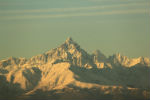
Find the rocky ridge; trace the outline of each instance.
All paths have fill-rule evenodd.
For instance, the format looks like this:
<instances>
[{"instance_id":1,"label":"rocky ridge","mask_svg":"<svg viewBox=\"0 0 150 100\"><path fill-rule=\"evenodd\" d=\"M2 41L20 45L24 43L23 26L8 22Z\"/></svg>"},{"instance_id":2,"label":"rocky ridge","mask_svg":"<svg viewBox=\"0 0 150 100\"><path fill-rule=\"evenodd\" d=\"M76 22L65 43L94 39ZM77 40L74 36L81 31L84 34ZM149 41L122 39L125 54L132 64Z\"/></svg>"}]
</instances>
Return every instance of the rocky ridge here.
<instances>
[{"instance_id":1,"label":"rocky ridge","mask_svg":"<svg viewBox=\"0 0 150 100\"><path fill-rule=\"evenodd\" d=\"M12 57L5 60L0 61L0 98L9 99L8 97L14 98L14 99L18 98L23 97L22 99L35 99L39 94L39 98L68 99L67 91L71 92L72 96L68 98L72 99L76 97L80 97L76 99L87 99L87 95L89 95L88 98L95 99L116 99L114 98L123 99L128 99L124 97L133 98L140 98L145 99L149 98L150 92L150 82L149 78L150 70L150 59L142 57L130 59L128 57L117 54L111 56L107 58L105 55L98 50L91 55L81 48L77 43L72 40L72 38L68 38L64 43L57 48L51 50L42 54L35 56L29 59L21 58L16 58Z\"/></svg>"}]
</instances>

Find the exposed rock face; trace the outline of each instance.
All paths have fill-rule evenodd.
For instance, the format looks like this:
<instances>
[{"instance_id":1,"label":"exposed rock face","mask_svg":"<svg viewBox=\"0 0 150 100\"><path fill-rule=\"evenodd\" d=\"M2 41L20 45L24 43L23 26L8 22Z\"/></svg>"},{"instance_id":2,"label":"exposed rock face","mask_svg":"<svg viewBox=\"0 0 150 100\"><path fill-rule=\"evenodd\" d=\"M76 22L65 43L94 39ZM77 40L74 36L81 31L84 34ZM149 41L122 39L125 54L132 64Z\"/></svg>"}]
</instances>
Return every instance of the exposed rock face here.
<instances>
[{"instance_id":1,"label":"exposed rock face","mask_svg":"<svg viewBox=\"0 0 150 100\"><path fill-rule=\"evenodd\" d=\"M16 99L18 98L27 100L34 99L76 99L82 99L80 100L89 99L109 99L107 100L114 99L122 100L135 99L150 99L149 94L150 96L150 82L149 78L150 72L150 59L142 57L131 59L125 56L118 54L113 55L108 58L98 50L91 55L81 48L77 43L72 40L72 38L68 38L64 43L57 48L51 50L47 52L37 56L35 56L29 59L21 58L14 58L12 57L5 60L0 61L0 99Z\"/></svg>"},{"instance_id":2,"label":"exposed rock face","mask_svg":"<svg viewBox=\"0 0 150 100\"><path fill-rule=\"evenodd\" d=\"M114 64L123 66L127 67L131 67L137 65L138 64L142 64L144 66L150 67L150 59L145 57L146 58L142 57L130 59L126 56L123 56L119 54L114 54L116 55L111 56L108 58L110 62L114 63Z\"/></svg>"},{"instance_id":3,"label":"exposed rock face","mask_svg":"<svg viewBox=\"0 0 150 100\"><path fill-rule=\"evenodd\" d=\"M20 66L26 63L27 59L23 58L18 58L10 57L9 59L0 61L0 66L4 67L9 66L14 66L15 65Z\"/></svg>"}]
</instances>

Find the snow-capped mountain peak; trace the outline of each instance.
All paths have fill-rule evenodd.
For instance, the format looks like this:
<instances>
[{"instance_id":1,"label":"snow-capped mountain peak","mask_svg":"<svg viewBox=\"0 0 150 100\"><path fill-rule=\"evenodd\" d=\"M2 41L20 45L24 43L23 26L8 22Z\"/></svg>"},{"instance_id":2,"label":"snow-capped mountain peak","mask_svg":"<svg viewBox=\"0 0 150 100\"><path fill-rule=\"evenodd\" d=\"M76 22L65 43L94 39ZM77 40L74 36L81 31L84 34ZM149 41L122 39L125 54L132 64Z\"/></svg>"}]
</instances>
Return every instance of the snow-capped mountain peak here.
<instances>
[{"instance_id":1,"label":"snow-capped mountain peak","mask_svg":"<svg viewBox=\"0 0 150 100\"><path fill-rule=\"evenodd\" d=\"M81 51L80 48L80 46L70 37L68 38L67 38L65 42L59 47L57 48L59 49L63 49L67 51L70 50L76 50Z\"/></svg>"},{"instance_id":2,"label":"snow-capped mountain peak","mask_svg":"<svg viewBox=\"0 0 150 100\"><path fill-rule=\"evenodd\" d=\"M68 37L65 42L65 43L70 44L74 42L72 38L70 37Z\"/></svg>"},{"instance_id":3,"label":"snow-capped mountain peak","mask_svg":"<svg viewBox=\"0 0 150 100\"><path fill-rule=\"evenodd\" d=\"M90 97L94 97L98 95L98 98L105 96L110 99L114 98L119 95L119 97L127 93L127 97L128 96L132 98L138 98L138 96L144 96L141 98L148 98L144 95L150 94L149 86L150 82L148 81L150 69L150 62L149 58L140 57L138 58L130 59L127 57L120 54L116 54L107 58L101 51L97 50L91 55L81 48L72 38L68 38L63 44L49 51L39 55L31 57L30 59L20 58L16 58L12 57L5 60L0 61L0 99L6 100L7 96L3 98L3 94L10 94L14 96L20 97L24 97L24 96L30 100L30 96L36 97L41 95L41 92L48 97L51 96L55 99L55 97L64 97L68 99L68 94L77 95L76 97L80 96L81 93L83 97L83 94L90 95ZM68 92L68 90L73 92ZM112 98L109 96L113 96Z\"/></svg>"}]
</instances>

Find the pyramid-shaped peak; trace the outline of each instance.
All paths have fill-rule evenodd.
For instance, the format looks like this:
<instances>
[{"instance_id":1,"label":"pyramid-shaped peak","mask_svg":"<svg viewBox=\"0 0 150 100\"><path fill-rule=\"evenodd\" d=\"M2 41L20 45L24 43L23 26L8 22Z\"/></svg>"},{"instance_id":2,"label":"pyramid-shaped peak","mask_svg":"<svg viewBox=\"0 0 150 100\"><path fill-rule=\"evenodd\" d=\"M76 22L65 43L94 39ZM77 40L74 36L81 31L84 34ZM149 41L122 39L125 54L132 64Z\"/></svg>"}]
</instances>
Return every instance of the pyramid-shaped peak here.
<instances>
[{"instance_id":1,"label":"pyramid-shaped peak","mask_svg":"<svg viewBox=\"0 0 150 100\"><path fill-rule=\"evenodd\" d=\"M72 43L73 41L74 40L70 37L68 37L65 42L68 43Z\"/></svg>"},{"instance_id":2,"label":"pyramid-shaped peak","mask_svg":"<svg viewBox=\"0 0 150 100\"><path fill-rule=\"evenodd\" d=\"M71 49L80 49L80 46L74 41L73 40L70 36L69 38L67 38L65 42L60 46L60 48Z\"/></svg>"},{"instance_id":3,"label":"pyramid-shaped peak","mask_svg":"<svg viewBox=\"0 0 150 100\"><path fill-rule=\"evenodd\" d=\"M64 45L68 45L69 46L74 45L75 47L80 46L70 37L68 37L65 42Z\"/></svg>"}]
</instances>

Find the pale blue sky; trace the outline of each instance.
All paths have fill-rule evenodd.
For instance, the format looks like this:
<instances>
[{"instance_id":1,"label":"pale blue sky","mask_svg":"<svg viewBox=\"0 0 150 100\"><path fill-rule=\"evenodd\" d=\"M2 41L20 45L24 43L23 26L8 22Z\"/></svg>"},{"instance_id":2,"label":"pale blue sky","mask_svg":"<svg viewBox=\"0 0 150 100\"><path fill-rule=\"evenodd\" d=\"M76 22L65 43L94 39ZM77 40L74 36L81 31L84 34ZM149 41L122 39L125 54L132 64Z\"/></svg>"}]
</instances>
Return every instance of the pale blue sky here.
<instances>
[{"instance_id":1,"label":"pale blue sky","mask_svg":"<svg viewBox=\"0 0 150 100\"><path fill-rule=\"evenodd\" d=\"M5 59L11 56L18 57L24 57L29 58L35 55L43 53L53 48L57 47L63 43L67 37L71 37L84 49L90 53L97 49L101 50L106 56L108 56L118 52L125 56L134 57L144 56L145 57L150 57L150 10L150 0L0 0L0 59Z\"/></svg>"}]
</instances>

